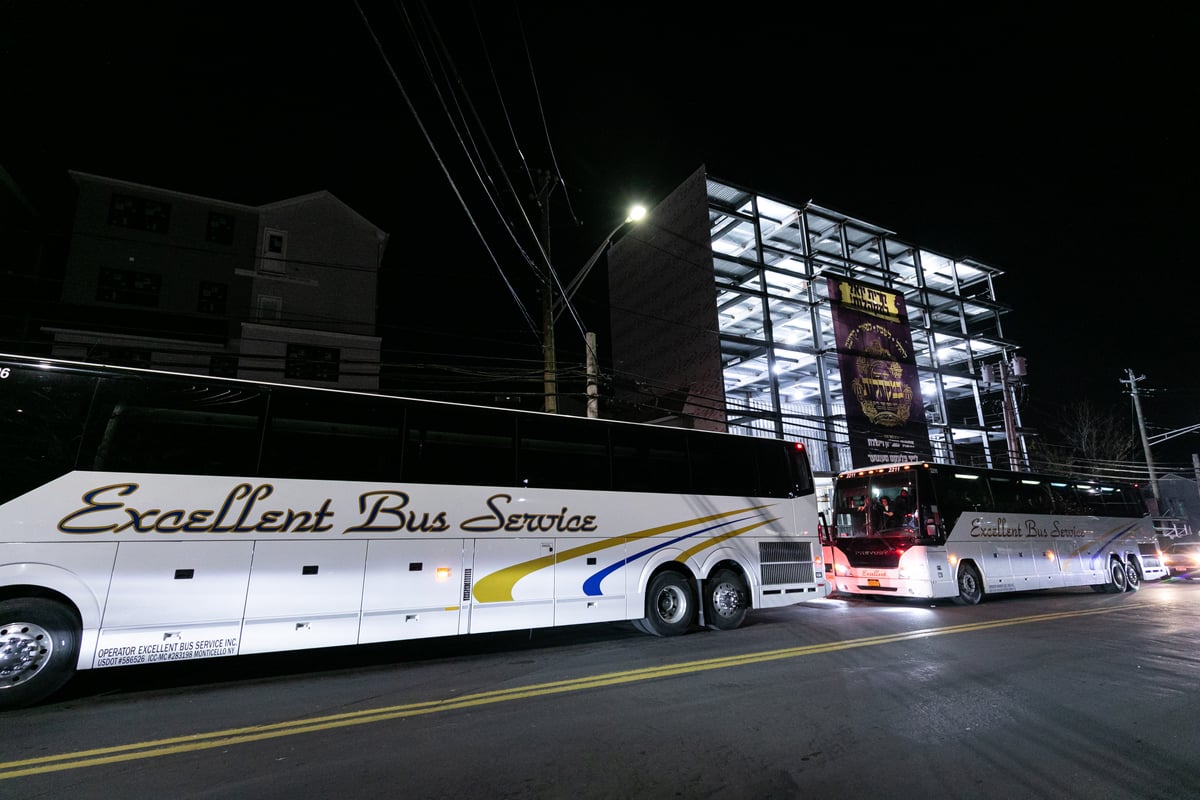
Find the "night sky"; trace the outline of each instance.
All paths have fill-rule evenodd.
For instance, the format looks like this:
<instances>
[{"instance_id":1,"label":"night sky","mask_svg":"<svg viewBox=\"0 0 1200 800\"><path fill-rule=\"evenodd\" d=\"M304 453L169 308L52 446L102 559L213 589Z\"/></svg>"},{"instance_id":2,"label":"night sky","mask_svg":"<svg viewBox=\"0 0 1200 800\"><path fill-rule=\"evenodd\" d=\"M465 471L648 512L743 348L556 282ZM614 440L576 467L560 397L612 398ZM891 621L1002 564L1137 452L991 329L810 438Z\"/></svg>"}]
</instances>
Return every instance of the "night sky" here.
<instances>
[{"instance_id":1,"label":"night sky","mask_svg":"<svg viewBox=\"0 0 1200 800\"><path fill-rule=\"evenodd\" d=\"M17 178L76 170L254 205L326 188L391 235L379 315L387 359L426 364L460 355L496 370L536 367L540 340L513 299L500 271L536 321L539 308L532 271L498 220L505 219L528 250L540 218L531 198L545 169L565 181L548 197L553 259L567 281L636 199L653 206L702 164L716 177L798 205L810 201L895 232L898 238L952 257L969 257L1001 269L997 296L1015 310L1005 319L1005 335L1022 345L1030 371L1021 406L1027 425L1042 425L1074 398L1128 415L1127 368L1146 378L1138 384L1151 434L1200 423L1200 371L1193 366L1198 288L1194 241L1198 214L1196 15L1144 6L1108 10L917 13L844 4L828 12L807 4L714 7L696 3L362 3L229 3L14 3L0 3L4 120L0 164ZM597 269L580 293L580 312L591 328L605 327L604 274ZM1154 448L1159 466L1189 468L1200 432ZM50 190L39 180L24 187L36 202ZM578 346L560 331L564 358ZM464 151L480 153L474 170Z\"/></svg>"}]
</instances>

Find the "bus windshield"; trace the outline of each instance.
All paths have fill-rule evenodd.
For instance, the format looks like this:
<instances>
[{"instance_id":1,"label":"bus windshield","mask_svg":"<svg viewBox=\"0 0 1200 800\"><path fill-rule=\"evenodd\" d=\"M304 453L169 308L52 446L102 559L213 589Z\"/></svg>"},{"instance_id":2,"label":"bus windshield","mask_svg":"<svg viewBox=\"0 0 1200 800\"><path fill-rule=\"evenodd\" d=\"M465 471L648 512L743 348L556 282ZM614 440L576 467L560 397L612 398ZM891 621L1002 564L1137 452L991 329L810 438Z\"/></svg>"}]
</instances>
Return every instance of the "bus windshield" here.
<instances>
[{"instance_id":1,"label":"bus windshield","mask_svg":"<svg viewBox=\"0 0 1200 800\"><path fill-rule=\"evenodd\" d=\"M876 537L929 538L936 536L936 524L928 506L922 506L919 501L918 473L908 471L844 476L837 482L835 502L836 537L841 538Z\"/></svg>"}]
</instances>

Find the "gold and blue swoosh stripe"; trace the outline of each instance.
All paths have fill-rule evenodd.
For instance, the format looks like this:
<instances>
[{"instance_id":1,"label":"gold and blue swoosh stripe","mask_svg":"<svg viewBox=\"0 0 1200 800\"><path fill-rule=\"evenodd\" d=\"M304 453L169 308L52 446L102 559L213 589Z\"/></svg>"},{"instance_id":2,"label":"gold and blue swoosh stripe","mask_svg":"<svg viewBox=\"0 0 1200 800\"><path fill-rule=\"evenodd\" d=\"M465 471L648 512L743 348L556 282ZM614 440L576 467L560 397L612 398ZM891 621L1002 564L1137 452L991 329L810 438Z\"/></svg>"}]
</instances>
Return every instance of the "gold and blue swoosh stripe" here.
<instances>
[{"instance_id":1,"label":"gold and blue swoosh stripe","mask_svg":"<svg viewBox=\"0 0 1200 800\"><path fill-rule=\"evenodd\" d=\"M615 570L636 559L683 541L723 528L754 519L752 523L700 541L675 559L682 561L703 550L719 543L775 521L778 517L762 517L761 512L770 506L763 505L743 508L717 514L682 521L609 538L506 567L482 578L473 586L472 593L478 603L512 601L513 588L518 581L534 572L553 565L557 559L563 561L583 556L619 545L711 522L715 524L680 535L652 546L603 568L584 581L585 594L596 596L600 594L599 586L602 579Z\"/></svg>"},{"instance_id":2,"label":"gold and blue swoosh stripe","mask_svg":"<svg viewBox=\"0 0 1200 800\"><path fill-rule=\"evenodd\" d=\"M1115 542L1133 531L1138 526L1136 521L1122 527L1117 528L1101 545L1099 550L1102 552L1107 551Z\"/></svg>"},{"instance_id":3,"label":"gold and blue swoosh stripe","mask_svg":"<svg viewBox=\"0 0 1200 800\"><path fill-rule=\"evenodd\" d=\"M1105 558L1108 550L1115 542L1133 531L1138 527L1138 523L1134 521L1127 525L1119 526L1109 531L1106 539L1096 539L1083 542L1070 553L1069 557L1081 557L1089 554L1092 561L1098 558ZM1096 548L1094 553L1086 553L1090 548Z\"/></svg>"}]
</instances>

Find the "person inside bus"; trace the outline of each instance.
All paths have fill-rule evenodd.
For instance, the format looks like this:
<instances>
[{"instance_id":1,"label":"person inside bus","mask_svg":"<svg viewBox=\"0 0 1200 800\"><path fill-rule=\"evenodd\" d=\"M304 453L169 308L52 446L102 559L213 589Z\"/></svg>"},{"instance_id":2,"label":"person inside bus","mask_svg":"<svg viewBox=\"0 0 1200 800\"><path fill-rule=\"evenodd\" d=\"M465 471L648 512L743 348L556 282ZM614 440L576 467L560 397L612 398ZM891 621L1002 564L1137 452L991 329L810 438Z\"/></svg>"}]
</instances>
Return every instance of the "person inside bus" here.
<instances>
[{"instance_id":1,"label":"person inside bus","mask_svg":"<svg viewBox=\"0 0 1200 800\"><path fill-rule=\"evenodd\" d=\"M916 511L915 503L907 487L903 487L893 504L899 521L904 527L915 528L920 524L920 518Z\"/></svg>"},{"instance_id":2,"label":"person inside bus","mask_svg":"<svg viewBox=\"0 0 1200 800\"><path fill-rule=\"evenodd\" d=\"M880 528L885 529L896 527L898 523L898 519L896 511L892 506L890 498L885 495L880 497L879 504Z\"/></svg>"}]
</instances>

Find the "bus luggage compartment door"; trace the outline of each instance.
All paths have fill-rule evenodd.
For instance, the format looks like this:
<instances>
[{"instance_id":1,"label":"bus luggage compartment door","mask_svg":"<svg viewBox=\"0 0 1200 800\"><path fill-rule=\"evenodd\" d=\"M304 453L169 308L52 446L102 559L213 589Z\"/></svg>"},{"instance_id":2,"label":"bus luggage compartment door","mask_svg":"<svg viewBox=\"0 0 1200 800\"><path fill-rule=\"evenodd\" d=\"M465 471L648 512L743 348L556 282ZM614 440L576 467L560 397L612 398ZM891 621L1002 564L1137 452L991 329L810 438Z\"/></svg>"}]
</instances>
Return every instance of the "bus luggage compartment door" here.
<instances>
[{"instance_id":1,"label":"bus luggage compartment door","mask_svg":"<svg viewBox=\"0 0 1200 800\"><path fill-rule=\"evenodd\" d=\"M464 539L444 540L373 540L369 543L359 643L455 635L459 633L463 609L468 605L462 594L469 585L464 570Z\"/></svg>"},{"instance_id":2,"label":"bus luggage compartment door","mask_svg":"<svg viewBox=\"0 0 1200 800\"><path fill-rule=\"evenodd\" d=\"M357 642L367 541L321 540L317 541L260 541L256 543L247 600L241 650L242 654L353 644Z\"/></svg>"},{"instance_id":3,"label":"bus luggage compartment door","mask_svg":"<svg viewBox=\"0 0 1200 800\"><path fill-rule=\"evenodd\" d=\"M119 543L97 648L97 666L110 666L166 659L187 659L209 655L232 655L237 653L253 547L251 541L125 542Z\"/></svg>"}]
</instances>

